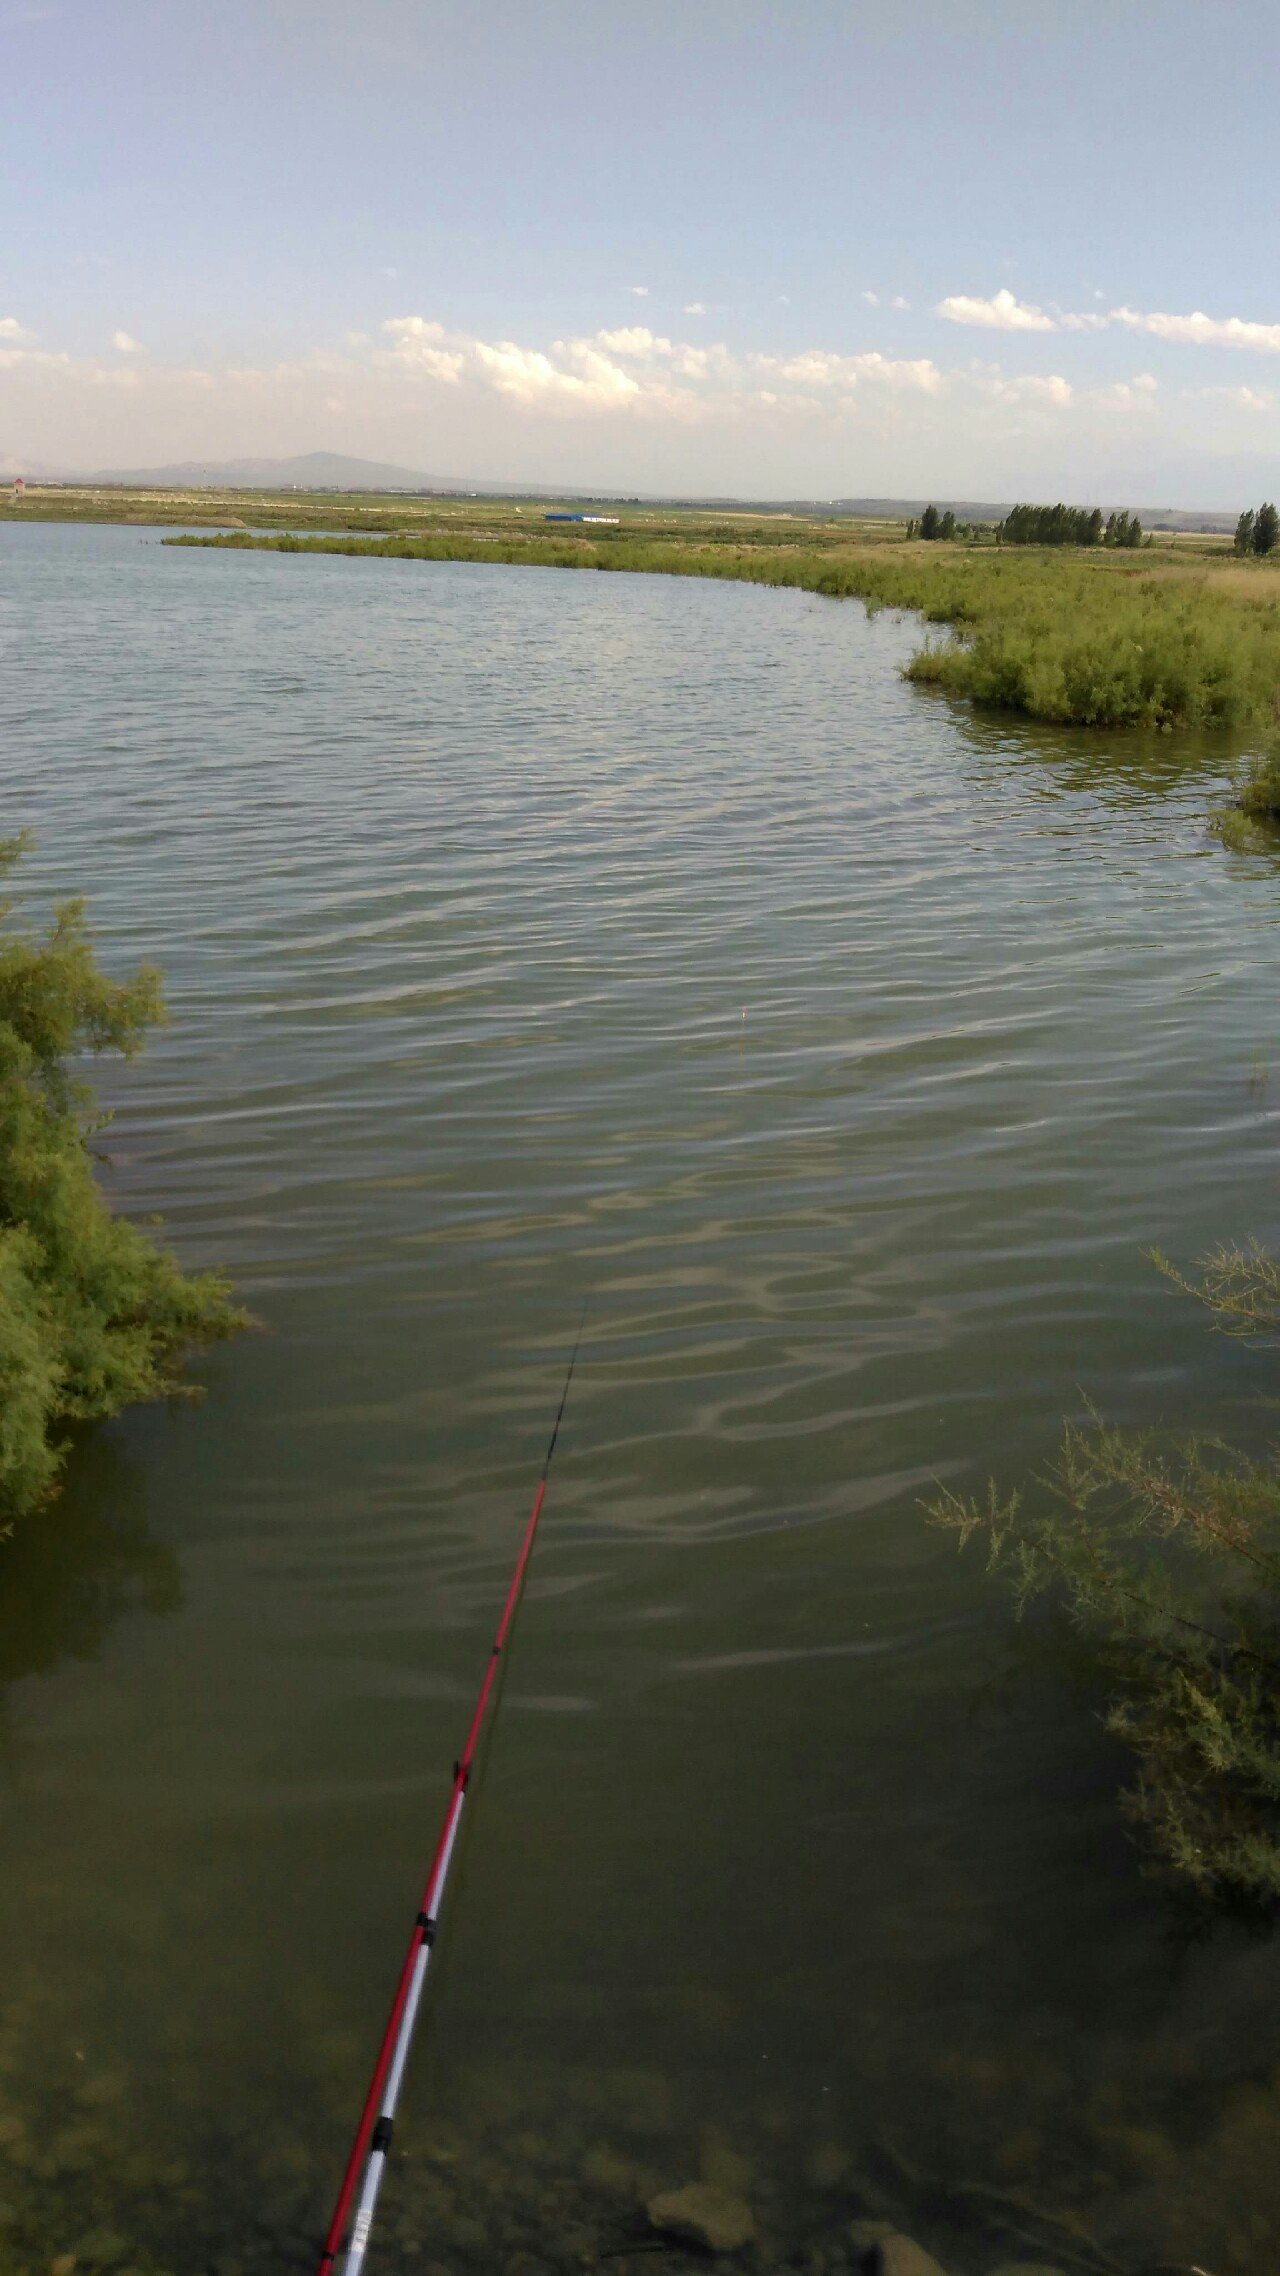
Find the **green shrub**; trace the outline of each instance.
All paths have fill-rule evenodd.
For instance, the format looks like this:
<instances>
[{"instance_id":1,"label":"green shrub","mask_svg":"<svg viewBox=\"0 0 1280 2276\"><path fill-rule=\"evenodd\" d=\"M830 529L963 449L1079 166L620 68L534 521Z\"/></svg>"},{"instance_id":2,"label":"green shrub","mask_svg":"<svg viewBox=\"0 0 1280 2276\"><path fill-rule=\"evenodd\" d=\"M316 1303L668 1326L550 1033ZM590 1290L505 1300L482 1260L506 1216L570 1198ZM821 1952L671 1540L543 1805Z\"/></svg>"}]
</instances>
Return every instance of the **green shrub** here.
<instances>
[{"instance_id":1,"label":"green shrub","mask_svg":"<svg viewBox=\"0 0 1280 2276\"><path fill-rule=\"evenodd\" d=\"M1280 817L1280 751L1273 751L1255 759L1239 787L1236 802L1240 811L1253 818Z\"/></svg>"},{"instance_id":2,"label":"green shrub","mask_svg":"<svg viewBox=\"0 0 1280 2276\"><path fill-rule=\"evenodd\" d=\"M187 1275L140 1230L109 1212L95 1178L89 1140L102 1126L87 1085L71 1071L77 1055L112 1050L131 1057L164 1014L158 974L144 965L127 983L112 982L97 967L78 899L61 904L46 935L20 927L8 898L0 900L0 1526L33 1508L52 1491L66 1448L68 1426L110 1416L129 1403L181 1389L180 1358L189 1344L229 1334L243 1323L220 1278ZM0 876L10 872L25 843L0 840Z\"/></svg>"},{"instance_id":3,"label":"green shrub","mask_svg":"<svg viewBox=\"0 0 1280 2276\"><path fill-rule=\"evenodd\" d=\"M1273 1904L1280 1899L1280 1468L1274 1459L1250 1461L1216 1441L1191 1442L1170 1454L1153 1439L1104 1428L1096 1419L1091 1429L1068 1428L1057 1463L1030 1500L1019 1491L1003 1499L993 1485L980 1502L945 1491L928 1507L933 1522L955 1533L962 1548L977 1534L987 1542L989 1568L1006 1571L1020 1616L1034 1597L1047 1596L1064 1606L1084 1636L1109 1694L1107 1724L1137 1757L1137 1779L1123 1800L1165 1868L1203 1894ZM1194 1286L1157 1259L1173 1279L1204 1301L1227 1332L1272 1340L1280 1330L1280 1264L1254 1246L1214 1252Z\"/></svg>"}]
</instances>

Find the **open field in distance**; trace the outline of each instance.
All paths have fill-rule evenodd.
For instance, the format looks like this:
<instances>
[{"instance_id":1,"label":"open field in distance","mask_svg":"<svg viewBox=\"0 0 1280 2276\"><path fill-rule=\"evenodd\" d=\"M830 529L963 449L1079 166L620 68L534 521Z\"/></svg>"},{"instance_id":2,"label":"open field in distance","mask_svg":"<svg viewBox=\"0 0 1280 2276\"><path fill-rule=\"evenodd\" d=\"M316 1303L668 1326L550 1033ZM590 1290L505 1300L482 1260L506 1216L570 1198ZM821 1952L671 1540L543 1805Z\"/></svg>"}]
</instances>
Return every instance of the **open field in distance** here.
<instances>
[{"instance_id":1,"label":"open field in distance","mask_svg":"<svg viewBox=\"0 0 1280 2276\"><path fill-rule=\"evenodd\" d=\"M564 497L527 499L257 489L139 489L102 485L30 484L16 505L8 488L0 489L0 521L31 519L193 527L369 532L434 531L526 534L544 529L548 512L585 510L618 516L623 531L652 533L733 530L828 532L832 542L848 543L853 538L900 542L906 522L840 515L810 517L785 508L767 511L757 506L714 508Z\"/></svg>"}]
</instances>

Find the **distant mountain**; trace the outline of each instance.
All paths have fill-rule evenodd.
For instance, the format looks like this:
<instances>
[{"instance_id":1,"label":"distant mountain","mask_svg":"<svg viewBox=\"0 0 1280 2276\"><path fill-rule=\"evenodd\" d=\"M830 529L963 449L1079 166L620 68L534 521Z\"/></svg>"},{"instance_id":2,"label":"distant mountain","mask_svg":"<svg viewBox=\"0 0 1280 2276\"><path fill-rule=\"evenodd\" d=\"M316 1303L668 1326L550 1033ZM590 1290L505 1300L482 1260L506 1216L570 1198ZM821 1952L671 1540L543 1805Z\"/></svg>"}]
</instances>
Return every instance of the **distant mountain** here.
<instances>
[{"instance_id":1,"label":"distant mountain","mask_svg":"<svg viewBox=\"0 0 1280 2276\"><path fill-rule=\"evenodd\" d=\"M149 488L239 488L384 491L407 490L502 492L503 486L441 477L402 467L329 452L315 452L287 458L247 458L222 461L189 461L151 468L97 471L78 476L64 475L62 479Z\"/></svg>"}]
</instances>

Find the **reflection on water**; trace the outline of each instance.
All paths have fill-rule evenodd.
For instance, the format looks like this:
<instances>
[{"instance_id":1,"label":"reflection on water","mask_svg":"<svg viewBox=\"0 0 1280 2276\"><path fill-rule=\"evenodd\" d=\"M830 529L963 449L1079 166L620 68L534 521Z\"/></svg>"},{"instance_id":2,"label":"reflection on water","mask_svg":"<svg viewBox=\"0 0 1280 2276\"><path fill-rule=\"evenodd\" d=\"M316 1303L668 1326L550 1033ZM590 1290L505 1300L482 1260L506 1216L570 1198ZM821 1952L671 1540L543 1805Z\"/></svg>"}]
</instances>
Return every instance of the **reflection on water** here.
<instances>
[{"instance_id":1,"label":"reflection on water","mask_svg":"<svg viewBox=\"0 0 1280 2276\"><path fill-rule=\"evenodd\" d=\"M116 1620L135 1608L157 1616L176 1612L182 1599L179 1565L172 1547L149 1533L140 1470L106 1431L88 1434L74 1456L56 1511L20 1527L4 1545L0 1599L0 1694L18 1679L46 1673L66 1658L93 1659Z\"/></svg>"},{"instance_id":2,"label":"reflection on water","mask_svg":"<svg viewBox=\"0 0 1280 2276\"><path fill-rule=\"evenodd\" d=\"M1004 770L1013 758L1032 776L1034 794L1042 797L1087 796L1109 808L1134 815L1162 808L1171 795L1192 793L1206 810L1223 797L1240 766L1240 745L1223 732L1187 731L1174 735L1129 728L1086 733L974 710L934 697L945 704L949 727L978 760Z\"/></svg>"},{"instance_id":3,"label":"reflection on water","mask_svg":"<svg viewBox=\"0 0 1280 2276\"><path fill-rule=\"evenodd\" d=\"M77 1451L69 1503L25 1543L32 1611L12 1611L2 1795L0 2192L49 2252L107 2235L167 2268L300 2266L323 2218L585 1296L592 1318L388 2195L385 2267L561 2269L634 2241L639 2198L704 2173L746 2182L768 2245L843 2270L849 2214L889 2210L969 2276L1006 2259L1084 2266L1062 2223L1082 2225L1122 2268L1163 2256L1264 2276L1276 2259L1280 1956L1230 1927L1191 1939L1132 1849L1114 1800L1123 1769L1088 1695L1038 1657L1012 1681L1005 1605L919 1514L933 1480L1012 1479L1043 1463L1082 1392L1122 1423L1196 1422L1259 1443L1263 1363L1204 1328L1143 1263L1144 1243L1187 1259L1220 1237L1279 1234L1274 1101L1257 1070L1280 1061L1275 867L1212 837L1226 748L1045 734L962 716L897 679L915 628L796 593L478 567L168 552L132 531L31 528L3 532L4 808L38 830L37 886L88 889L107 961L166 966L175 1026L119 1079L111 1189L122 1207L163 1211L184 1262L226 1264L267 1332L212 1355L201 1409L137 1413Z\"/></svg>"},{"instance_id":4,"label":"reflection on water","mask_svg":"<svg viewBox=\"0 0 1280 2276\"><path fill-rule=\"evenodd\" d=\"M1273 862L1280 853L1280 817L1248 815L1234 810L1228 804L1215 818L1214 827L1223 844L1233 853L1254 855Z\"/></svg>"}]
</instances>

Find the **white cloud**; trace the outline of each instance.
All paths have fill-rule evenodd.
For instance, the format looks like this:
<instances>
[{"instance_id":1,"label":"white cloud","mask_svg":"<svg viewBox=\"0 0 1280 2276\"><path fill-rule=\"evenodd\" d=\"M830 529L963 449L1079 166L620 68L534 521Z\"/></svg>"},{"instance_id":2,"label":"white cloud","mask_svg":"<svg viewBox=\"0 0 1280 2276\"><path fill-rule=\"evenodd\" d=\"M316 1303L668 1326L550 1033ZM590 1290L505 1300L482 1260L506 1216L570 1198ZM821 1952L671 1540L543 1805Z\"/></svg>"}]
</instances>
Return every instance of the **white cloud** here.
<instances>
[{"instance_id":1,"label":"white cloud","mask_svg":"<svg viewBox=\"0 0 1280 2276\"><path fill-rule=\"evenodd\" d=\"M0 341L23 344L31 342L36 336L21 325L15 317L0 318Z\"/></svg>"},{"instance_id":2,"label":"white cloud","mask_svg":"<svg viewBox=\"0 0 1280 2276\"><path fill-rule=\"evenodd\" d=\"M1112 322L1166 341L1197 345L1220 345L1271 353L1280 352L1280 323L1263 323L1236 318L1214 319L1199 310L1185 316L1159 312L1143 313L1121 306L1110 313Z\"/></svg>"},{"instance_id":3,"label":"white cloud","mask_svg":"<svg viewBox=\"0 0 1280 2276\"><path fill-rule=\"evenodd\" d=\"M1152 374L1138 374L1130 382L1121 381L1104 388L1092 391L1093 399L1101 405L1123 410L1145 411L1152 408L1158 393L1158 383Z\"/></svg>"},{"instance_id":4,"label":"white cloud","mask_svg":"<svg viewBox=\"0 0 1280 2276\"><path fill-rule=\"evenodd\" d=\"M476 340L472 349L478 367L500 393L527 404L568 399L585 407L617 407L640 393L639 382L615 361L585 342L557 343L560 363L544 352L507 341L491 343Z\"/></svg>"},{"instance_id":5,"label":"white cloud","mask_svg":"<svg viewBox=\"0 0 1280 2276\"><path fill-rule=\"evenodd\" d=\"M143 353L142 344L122 329L116 329L112 335L112 344L118 352L128 355Z\"/></svg>"},{"instance_id":6,"label":"white cloud","mask_svg":"<svg viewBox=\"0 0 1280 2276\"><path fill-rule=\"evenodd\" d=\"M71 369L74 361L65 351L56 352L27 347L0 345L0 370L29 370L62 368ZM86 365L85 370L93 370L94 366Z\"/></svg>"},{"instance_id":7,"label":"white cloud","mask_svg":"<svg viewBox=\"0 0 1280 2276\"><path fill-rule=\"evenodd\" d=\"M385 319L383 326L384 331L404 339L442 344L447 337L446 330L442 323L417 316Z\"/></svg>"},{"instance_id":8,"label":"white cloud","mask_svg":"<svg viewBox=\"0 0 1280 2276\"><path fill-rule=\"evenodd\" d=\"M707 312L706 305L698 301L694 301L684 305L683 314L697 316L705 316Z\"/></svg>"},{"instance_id":9,"label":"white cloud","mask_svg":"<svg viewBox=\"0 0 1280 2276\"><path fill-rule=\"evenodd\" d=\"M879 306L879 294L872 290L864 290L861 296L864 302L873 307Z\"/></svg>"},{"instance_id":10,"label":"white cloud","mask_svg":"<svg viewBox=\"0 0 1280 2276\"><path fill-rule=\"evenodd\" d=\"M679 343L673 349L670 369L674 375L696 380L717 381L726 387L738 386L744 377L742 364L723 343L711 343L704 347Z\"/></svg>"},{"instance_id":11,"label":"white cloud","mask_svg":"<svg viewBox=\"0 0 1280 2276\"><path fill-rule=\"evenodd\" d=\"M901 295L896 295L892 300L890 305L894 311L904 311L910 308L910 301Z\"/></svg>"},{"instance_id":12,"label":"white cloud","mask_svg":"<svg viewBox=\"0 0 1280 2276\"><path fill-rule=\"evenodd\" d=\"M1067 406L1073 401L1075 391L1070 383L1061 375L1028 375L1009 384L1020 400L1041 402L1055 406Z\"/></svg>"},{"instance_id":13,"label":"white cloud","mask_svg":"<svg viewBox=\"0 0 1280 2276\"><path fill-rule=\"evenodd\" d=\"M993 329L1016 331L1052 332L1058 328L1054 318L1036 306L1020 302L1007 288L1002 288L988 300L961 295L948 296L938 303L935 313L950 322Z\"/></svg>"},{"instance_id":14,"label":"white cloud","mask_svg":"<svg viewBox=\"0 0 1280 2276\"><path fill-rule=\"evenodd\" d=\"M382 328L395 340L395 353L404 363L412 365L428 376L447 384L456 384L460 378L466 359L463 352L446 346L446 331L440 323L413 316L386 320Z\"/></svg>"},{"instance_id":15,"label":"white cloud","mask_svg":"<svg viewBox=\"0 0 1280 2276\"><path fill-rule=\"evenodd\" d=\"M1000 403L1057 408L1068 407L1076 400L1076 392L1069 381L1061 375L1019 375L1012 377L997 376L975 380L974 384Z\"/></svg>"},{"instance_id":16,"label":"white cloud","mask_svg":"<svg viewBox=\"0 0 1280 2276\"><path fill-rule=\"evenodd\" d=\"M548 351L506 339L488 341L466 334L449 333L438 321L411 316L386 320L382 329L392 340L391 358L400 366L455 387L465 380L531 407L572 403L581 408L618 408L645 397L660 397L668 391L665 379L639 381L626 364L657 365L674 354L672 342L642 326L626 327L585 338L553 342Z\"/></svg>"},{"instance_id":17,"label":"white cloud","mask_svg":"<svg viewBox=\"0 0 1280 2276\"><path fill-rule=\"evenodd\" d=\"M938 395L946 388L945 376L930 359L894 359L875 350L852 354L813 348L788 357L758 353L736 355L722 343L695 344L670 338L641 324L604 329L593 335L552 341L548 347L450 332L436 320L409 316L388 319L381 328L389 344L381 358L431 379L496 392L532 408L574 405L583 410L621 410L686 420L725 410L740 414L755 407L837 411L861 387L879 395Z\"/></svg>"},{"instance_id":18,"label":"white cloud","mask_svg":"<svg viewBox=\"0 0 1280 2276\"><path fill-rule=\"evenodd\" d=\"M1272 389L1261 389L1242 384L1235 386L1212 386L1184 391L1187 399L1221 405L1225 408L1237 408L1256 413L1275 410L1279 399Z\"/></svg>"},{"instance_id":19,"label":"white cloud","mask_svg":"<svg viewBox=\"0 0 1280 2276\"><path fill-rule=\"evenodd\" d=\"M593 343L580 341L569 344L576 349L592 345L616 355L648 361L656 357L671 356L672 344L669 339L655 334L645 326L632 326L602 331L595 336Z\"/></svg>"},{"instance_id":20,"label":"white cloud","mask_svg":"<svg viewBox=\"0 0 1280 2276\"><path fill-rule=\"evenodd\" d=\"M645 285L636 284L625 289L634 297L649 297L649 288Z\"/></svg>"},{"instance_id":21,"label":"white cloud","mask_svg":"<svg viewBox=\"0 0 1280 2276\"><path fill-rule=\"evenodd\" d=\"M1139 373L1129 380L1098 387L1077 387L1062 374L1033 374L1003 375L997 367L970 365L969 384L977 395L1000 404L1031 410L1054 411L1067 410L1086 418L1093 412L1108 414L1118 411L1153 412L1160 394L1158 381L1150 373Z\"/></svg>"},{"instance_id":22,"label":"white cloud","mask_svg":"<svg viewBox=\"0 0 1280 2276\"><path fill-rule=\"evenodd\" d=\"M1005 288L986 299L960 295L948 296L938 303L934 312L948 321L982 328L1032 332L1100 332L1114 325L1171 343L1200 346L1225 346L1267 353L1280 353L1280 323L1264 323L1233 317L1217 320L1198 310L1185 315L1165 312L1142 312L1123 305L1107 311L1073 312L1021 302Z\"/></svg>"},{"instance_id":23,"label":"white cloud","mask_svg":"<svg viewBox=\"0 0 1280 2276\"><path fill-rule=\"evenodd\" d=\"M751 359L759 367L777 371L778 376L792 384L807 388L854 388L863 380L873 380L895 389L933 394L941 391L943 376L930 359L904 360L887 359L877 350L849 356L821 350L811 350L784 361L765 357Z\"/></svg>"}]
</instances>

